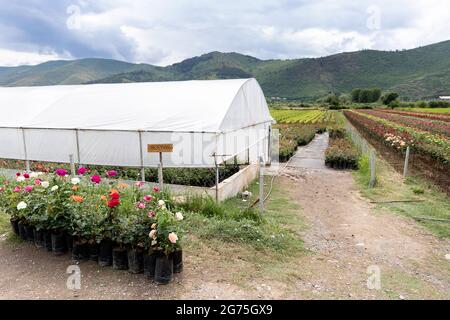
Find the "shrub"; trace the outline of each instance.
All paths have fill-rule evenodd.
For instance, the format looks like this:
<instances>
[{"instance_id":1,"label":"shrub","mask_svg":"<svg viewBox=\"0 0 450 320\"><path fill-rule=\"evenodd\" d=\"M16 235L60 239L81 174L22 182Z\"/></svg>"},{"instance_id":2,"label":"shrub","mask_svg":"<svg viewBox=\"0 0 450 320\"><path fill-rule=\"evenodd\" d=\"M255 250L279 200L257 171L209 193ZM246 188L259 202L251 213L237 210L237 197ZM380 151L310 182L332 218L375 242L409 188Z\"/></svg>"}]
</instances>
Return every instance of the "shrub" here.
<instances>
[{"instance_id":1,"label":"shrub","mask_svg":"<svg viewBox=\"0 0 450 320\"><path fill-rule=\"evenodd\" d=\"M432 108L446 108L450 107L450 101L438 100L436 101L430 101L429 103L429 107Z\"/></svg>"}]
</instances>

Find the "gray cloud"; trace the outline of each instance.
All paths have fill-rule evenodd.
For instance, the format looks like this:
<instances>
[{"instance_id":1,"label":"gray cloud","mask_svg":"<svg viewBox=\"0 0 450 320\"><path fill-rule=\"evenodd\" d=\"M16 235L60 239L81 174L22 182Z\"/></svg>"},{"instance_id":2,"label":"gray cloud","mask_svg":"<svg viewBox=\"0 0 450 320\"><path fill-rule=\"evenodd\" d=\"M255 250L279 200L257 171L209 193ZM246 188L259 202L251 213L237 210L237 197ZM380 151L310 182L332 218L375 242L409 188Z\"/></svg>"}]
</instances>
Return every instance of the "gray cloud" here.
<instances>
[{"instance_id":1,"label":"gray cloud","mask_svg":"<svg viewBox=\"0 0 450 320\"><path fill-rule=\"evenodd\" d=\"M446 22L450 6L445 0L400 1L357 1L343 0L339 1L249 0L243 1L179 0L175 1L75 0L52 1L48 0L12 1L0 0L0 65L12 65L25 62L34 63L48 59L98 57L111 58L164 65L192 56L216 50L223 51L236 51L264 59L275 58L295 58L307 56L321 56L344 51L350 51L368 48L387 50L409 48L449 39L450 27ZM368 22L380 21L376 28L368 27ZM69 6L76 6L80 12L68 11Z\"/></svg>"}]
</instances>

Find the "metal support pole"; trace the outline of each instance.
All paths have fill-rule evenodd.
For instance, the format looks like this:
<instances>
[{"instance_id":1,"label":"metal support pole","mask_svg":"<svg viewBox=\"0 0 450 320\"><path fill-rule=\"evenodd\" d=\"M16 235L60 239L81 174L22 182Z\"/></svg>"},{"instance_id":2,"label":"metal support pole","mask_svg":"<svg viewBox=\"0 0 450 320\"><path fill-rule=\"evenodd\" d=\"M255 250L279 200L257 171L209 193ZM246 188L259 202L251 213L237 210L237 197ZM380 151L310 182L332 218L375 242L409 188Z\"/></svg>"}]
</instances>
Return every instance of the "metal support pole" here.
<instances>
[{"instance_id":1,"label":"metal support pole","mask_svg":"<svg viewBox=\"0 0 450 320\"><path fill-rule=\"evenodd\" d=\"M408 171L409 160L410 152L410 147L408 146L406 150L405 162L404 163L403 178L405 179L407 177Z\"/></svg>"},{"instance_id":2,"label":"metal support pole","mask_svg":"<svg viewBox=\"0 0 450 320\"><path fill-rule=\"evenodd\" d=\"M259 197L260 201L259 202L260 214L262 215L264 212L264 164L263 157L260 157L260 161L259 162L260 166L259 170L260 168L259 176L260 174L259 187Z\"/></svg>"},{"instance_id":3,"label":"metal support pole","mask_svg":"<svg viewBox=\"0 0 450 320\"><path fill-rule=\"evenodd\" d=\"M369 183L369 187L374 187L376 180L376 165L375 161L376 161L375 153L372 149L370 152L370 174L371 174Z\"/></svg>"},{"instance_id":4,"label":"metal support pole","mask_svg":"<svg viewBox=\"0 0 450 320\"><path fill-rule=\"evenodd\" d=\"M268 164L269 166L272 162L272 126L269 126L268 139Z\"/></svg>"},{"instance_id":5,"label":"metal support pole","mask_svg":"<svg viewBox=\"0 0 450 320\"><path fill-rule=\"evenodd\" d=\"M247 165L250 164L250 152L249 139L248 135L244 138L246 138L246 163Z\"/></svg>"},{"instance_id":6,"label":"metal support pole","mask_svg":"<svg viewBox=\"0 0 450 320\"><path fill-rule=\"evenodd\" d=\"M30 172L30 160L29 162L28 157L26 143L25 131L22 127L22 134L24 150L24 156L26 168L26 172Z\"/></svg>"},{"instance_id":7,"label":"metal support pole","mask_svg":"<svg viewBox=\"0 0 450 320\"><path fill-rule=\"evenodd\" d=\"M142 140L142 133L143 132L139 131L139 137L140 155L140 160L141 172L140 170L141 180L143 182L145 182L145 176L144 159L143 151Z\"/></svg>"},{"instance_id":8,"label":"metal support pole","mask_svg":"<svg viewBox=\"0 0 450 320\"><path fill-rule=\"evenodd\" d=\"M214 160L216 172L215 187L215 197L217 204L219 201L219 176L220 172L219 171L219 167L218 165L216 153L214 153L213 156L214 156Z\"/></svg>"},{"instance_id":9,"label":"metal support pole","mask_svg":"<svg viewBox=\"0 0 450 320\"><path fill-rule=\"evenodd\" d=\"M70 165L71 175L73 178L76 174L75 165L74 159L74 155L72 154L71 154L69 156Z\"/></svg>"},{"instance_id":10,"label":"metal support pole","mask_svg":"<svg viewBox=\"0 0 450 320\"><path fill-rule=\"evenodd\" d=\"M160 190L163 190L163 161L162 152L160 152L159 155L159 163L158 174L158 178L159 186Z\"/></svg>"},{"instance_id":11,"label":"metal support pole","mask_svg":"<svg viewBox=\"0 0 450 320\"><path fill-rule=\"evenodd\" d=\"M79 137L79 131L77 128L75 132L76 134L76 141L77 157L77 162L80 167L81 165L80 148Z\"/></svg>"}]
</instances>

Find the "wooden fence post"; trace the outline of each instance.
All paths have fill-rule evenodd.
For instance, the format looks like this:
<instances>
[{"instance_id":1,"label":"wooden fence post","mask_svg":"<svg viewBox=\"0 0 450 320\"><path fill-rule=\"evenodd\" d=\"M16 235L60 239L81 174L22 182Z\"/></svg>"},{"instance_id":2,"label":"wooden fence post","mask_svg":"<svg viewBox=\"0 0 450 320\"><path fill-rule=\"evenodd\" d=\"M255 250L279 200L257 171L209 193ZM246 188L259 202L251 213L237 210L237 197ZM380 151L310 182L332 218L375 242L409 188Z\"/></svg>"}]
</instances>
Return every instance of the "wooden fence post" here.
<instances>
[{"instance_id":1,"label":"wooden fence post","mask_svg":"<svg viewBox=\"0 0 450 320\"><path fill-rule=\"evenodd\" d=\"M371 150L370 155L370 177L369 186L370 188L374 187L376 180L376 159L374 150Z\"/></svg>"}]
</instances>

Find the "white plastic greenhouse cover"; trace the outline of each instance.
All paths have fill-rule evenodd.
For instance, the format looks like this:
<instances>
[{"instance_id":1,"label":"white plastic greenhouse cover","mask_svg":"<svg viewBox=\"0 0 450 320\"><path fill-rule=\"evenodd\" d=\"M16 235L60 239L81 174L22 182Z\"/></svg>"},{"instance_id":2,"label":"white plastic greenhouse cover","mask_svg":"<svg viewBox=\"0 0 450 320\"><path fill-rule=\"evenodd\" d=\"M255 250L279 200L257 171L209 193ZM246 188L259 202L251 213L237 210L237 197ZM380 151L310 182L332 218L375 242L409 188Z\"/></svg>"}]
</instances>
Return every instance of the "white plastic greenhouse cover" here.
<instances>
[{"instance_id":1,"label":"white plastic greenhouse cover","mask_svg":"<svg viewBox=\"0 0 450 320\"><path fill-rule=\"evenodd\" d=\"M84 164L142 167L155 167L159 162L159 154L147 153L147 144L174 143L174 153L164 154L163 162L165 166L186 167L214 166L215 161L220 162L235 156L250 162L255 161L262 156L266 161L268 156L268 135L272 121L263 92L255 79L238 79L234 80L218 80L86 85L30 87L0 88L0 158L58 162L68 162L70 154L74 155L76 162Z\"/></svg>"}]
</instances>

